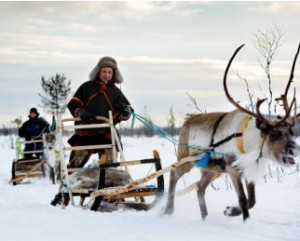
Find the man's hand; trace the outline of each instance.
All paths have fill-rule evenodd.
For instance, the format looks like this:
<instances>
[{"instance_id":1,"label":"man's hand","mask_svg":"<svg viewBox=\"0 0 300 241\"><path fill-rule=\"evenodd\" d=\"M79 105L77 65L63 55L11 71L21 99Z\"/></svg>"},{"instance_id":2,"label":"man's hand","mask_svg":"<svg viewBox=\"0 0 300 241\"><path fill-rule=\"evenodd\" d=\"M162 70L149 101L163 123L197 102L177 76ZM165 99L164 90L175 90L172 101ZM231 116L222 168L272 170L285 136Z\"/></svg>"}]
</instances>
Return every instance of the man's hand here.
<instances>
[{"instance_id":1,"label":"man's hand","mask_svg":"<svg viewBox=\"0 0 300 241\"><path fill-rule=\"evenodd\" d=\"M124 108L121 112L121 118L122 116L121 120L128 120L130 117L132 112L133 112L135 111L131 108L127 106L127 107Z\"/></svg>"},{"instance_id":2,"label":"man's hand","mask_svg":"<svg viewBox=\"0 0 300 241\"><path fill-rule=\"evenodd\" d=\"M78 116L81 120L84 123L88 123L92 121L92 120L96 120L96 116L95 114L90 112L83 108L84 109L82 109L78 112Z\"/></svg>"}]
</instances>

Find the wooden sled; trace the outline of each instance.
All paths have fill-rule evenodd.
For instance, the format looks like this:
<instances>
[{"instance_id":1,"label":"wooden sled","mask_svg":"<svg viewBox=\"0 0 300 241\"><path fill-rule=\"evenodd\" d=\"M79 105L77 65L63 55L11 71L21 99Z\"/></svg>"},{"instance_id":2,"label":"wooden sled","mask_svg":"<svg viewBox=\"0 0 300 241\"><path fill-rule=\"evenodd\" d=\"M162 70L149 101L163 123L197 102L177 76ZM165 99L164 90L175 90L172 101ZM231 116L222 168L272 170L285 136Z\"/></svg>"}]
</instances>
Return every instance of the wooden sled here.
<instances>
[{"instance_id":1,"label":"wooden sled","mask_svg":"<svg viewBox=\"0 0 300 241\"><path fill-rule=\"evenodd\" d=\"M111 111L109 114L109 118L96 117L104 122L100 124L81 125L71 126L64 126L63 123L70 121L75 121L79 119L75 118L62 120L59 126L61 132L67 128L75 128L79 129L82 128L86 129L91 128L111 128L112 143L104 145L81 146L71 147L63 147L61 140L60 142L62 146L60 153L66 151L75 150L100 149L111 150L112 156L112 162L107 164L107 158L104 154L99 161L97 184L94 188L72 188L70 180L70 173L78 172L85 169L83 168L67 168L63 154L61 156L61 166L62 174L65 178L68 191L61 192L63 198L67 193L73 206L74 204L74 196L80 196L80 205L84 207L84 201L86 197L90 197L95 191L108 188L119 188L119 186L108 186L108 179L115 176L115 173L119 168L124 167L129 176L128 166L149 164L154 165L157 172L162 168L160 158L157 151L153 151L153 158L131 161L126 161L122 149L121 144L113 123ZM109 196L105 195L96 197L87 207L88 208L95 211L112 211L121 207L132 208L139 210L149 210L157 201L164 191L164 180L163 176L159 176L156 181L156 185L145 185L136 187L124 193L113 196ZM154 201L148 204L144 198L149 196L154 196ZM116 147L118 147L121 161L117 161L117 154ZM125 184L128 185L133 181L130 176L130 181ZM61 205L65 205L63 201Z\"/></svg>"},{"instance_id":2,"label":"wooden sled","mask_svg":"<svg viewBox=\"0 0 300 241\"><path fill-rule=\"evenodd\" d=\"M24 159L26 158L18 159L17 158L13 159L11 173L12 177L10 181L14 186L23 182L23 180L30 178L37 178L46 177L46 171L48 168L46 161L42 158L41 158ZM34 154L38 157L38 154L43 153L43 150L35 150L31 151L24 151L23 154ZM53 184L55 184L55 181L54 172L53 168L49 167L49 172L50 180L51 178ZM40 140L25 141L25 145L27 143L40 143L44 141L42 139Z\"/></svg>"}]
</instances>

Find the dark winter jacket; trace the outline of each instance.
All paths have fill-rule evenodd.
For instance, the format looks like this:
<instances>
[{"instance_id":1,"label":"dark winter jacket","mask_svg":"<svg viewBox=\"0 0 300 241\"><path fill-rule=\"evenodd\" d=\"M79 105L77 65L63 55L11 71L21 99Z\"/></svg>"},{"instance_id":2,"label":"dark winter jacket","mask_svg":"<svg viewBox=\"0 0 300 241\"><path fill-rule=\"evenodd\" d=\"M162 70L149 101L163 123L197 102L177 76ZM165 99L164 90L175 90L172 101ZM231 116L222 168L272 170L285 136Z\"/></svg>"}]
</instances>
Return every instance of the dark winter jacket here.
<instances>
[{"instance_id":1,"label":"dark winter jacket","mask_svg":"<svg viewBox=\"0 0 300 241\"><path fill-rule=\"evenodd\" d=\"M36 118L31 118L22 124L22 125L19 129L19 135L20 137L24 137L27 140L31 140L31 139L42 135L42 133L49 133L49 129L50 125L49 124L44 118L40 117L34 117Z\"/></svg>"},{"instance_id":2,"label":"dark winter jacket","mask_svg":"<svg viewBox=\"0 0 300 241\"><path fill-rule=\"evenodd\" d=\"M26 141L35 140L41 140L42 138L42 134L45 133L49 133L50 129L50 125L49 124L46 120L41 117L36 116L38 117L32 118L30 117L27 121L23 123L23 124L19 130L19 135L20 137L24 137ZM35 156L38 157L43 156L43 152L39 152L44 150L43 149L43 143L39 142L34 142L32 143L26 143L25 145L24 152L31 151L39 151L35 153ZM25 152L24 157L28 160L34 158L33 153L26 154Z\"/></svg>"},{"instance_id":3,"label":"dark winter jacket","mask_svg":"<svg viewBox=\"0 0 300 241\"><path fill-rule=\"evenodd\" d=\"M82 84L78 89L73 97L70 101L67 106L73 116L77 117L79 111L83 108L97 116L103 116L109 118L108 113L111 109L113 115L113 119L114 125L125 119L120 118L123 112L126 107L132 109L129 102L125 96L122 92L114 83L110 83L106 84L95 80L91 81L91 80ZM96 129L98 130L76 130L76 134L68 141L72 145L79 145L83 144L87 145L96 144L102 144L109 141L105 140L101 140L97 137L98 138L94 138L100 141L93 141L91 136L100 135L104 135L106 140L110 134L110 130ZM89 136L89 138L85 138L85 136ZM79 136L84 138L78 138Z\"/></svg>"},{"instance_id":4,"label":"dark winter jacket","mask_svg":"<svg viewBox=\"0 0 300 241\"><path fill-rule=\"evenodd\" d=\"M73 116L76 117L80 109L84 108L88 111L98 116L103 116L108 118L108 113L110 109L113 114L114 124L120 122L120 113L127 107L131 108L128 100L121 91L115 84L111 83L106 84L95 81L87 81L80 86L71 100L67 106Z\"/></svg>"}]
</instances>

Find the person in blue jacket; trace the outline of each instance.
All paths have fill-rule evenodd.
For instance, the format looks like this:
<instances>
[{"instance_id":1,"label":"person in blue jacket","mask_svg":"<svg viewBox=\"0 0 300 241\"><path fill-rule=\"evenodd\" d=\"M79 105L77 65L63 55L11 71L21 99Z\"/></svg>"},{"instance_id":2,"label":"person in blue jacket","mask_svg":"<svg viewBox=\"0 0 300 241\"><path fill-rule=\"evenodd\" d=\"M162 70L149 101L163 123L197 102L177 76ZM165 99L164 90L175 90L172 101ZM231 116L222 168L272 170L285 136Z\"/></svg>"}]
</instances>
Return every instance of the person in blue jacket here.
<instances>
[{"instance_id":1,"label":"person in blue jacket","mask_svg":"<svg viewBox=\"0 0 300 241\"><path fill-rule=\"evenodd\" d=\"M24 154L24 159L28 159L41 158L43 157L43 143L41 142L33 142L38 140L42 140L42 134L45 133L49 133L50 131L50 126L49 124L44 118L40 117L38 112L36 108L31 108L28 117L30 118L26 121L25 121L19 129L19 136L25 138L25 141L32 141L32 143L25 143L25 145L24 152L29 151L38 151L35 153L30 153Z\"/></svg>"}]
</instances>

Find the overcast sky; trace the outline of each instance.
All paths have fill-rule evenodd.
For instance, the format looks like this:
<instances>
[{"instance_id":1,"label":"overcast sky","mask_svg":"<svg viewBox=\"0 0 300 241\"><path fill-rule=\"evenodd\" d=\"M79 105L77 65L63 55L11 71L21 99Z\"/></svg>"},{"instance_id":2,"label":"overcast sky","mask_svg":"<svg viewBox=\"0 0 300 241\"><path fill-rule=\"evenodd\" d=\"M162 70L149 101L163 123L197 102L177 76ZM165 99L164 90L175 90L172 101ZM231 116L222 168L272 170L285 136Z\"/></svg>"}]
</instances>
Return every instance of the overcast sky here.
<instances>
[{"instance_id":1,"label":"overcast sky","mask_svg":"<svg viewBox=\"0 0 300 241\"><path fill-rule=\"evenodd\" d=\"M222 86L222 79L227 62L236 48L242 44L246 44L234 61L228 80L231 93L235 99L245 105L249 103L245 83L235 77L237 71L248 80L251 89L255 94L255 98L268 96L266 79L257 59L259 54L254 46L254 36L259 30L265 31L273 26L284 30L283 43L278 50L274 64L271 68L272 72L274 96L283 92L290 73L291 64L300 40L299 24L300 20L300 2L208 2L202 1L185 2L181 1L165 2L0 2L0 125L5 124L20 116L26 121L30 107L38 107L42 115L51 120L39 106L41 102L38 93L43 93L40 84L42 75L47 79L56 73L63 74L71 81L71 89L73 94L80 84L88 80L89 73L102 56L113 56L117 61L125 82L120 86L138 114L150 116L154 123L165 125L171 108L173 109L177 125L181 125L187 113L196 112L186 93L196 98L198 107L203 111L231 111L234 107L226 100ZM300 62L295 68L295 87L300 86Z\"/></svg>"}]
</instances>

